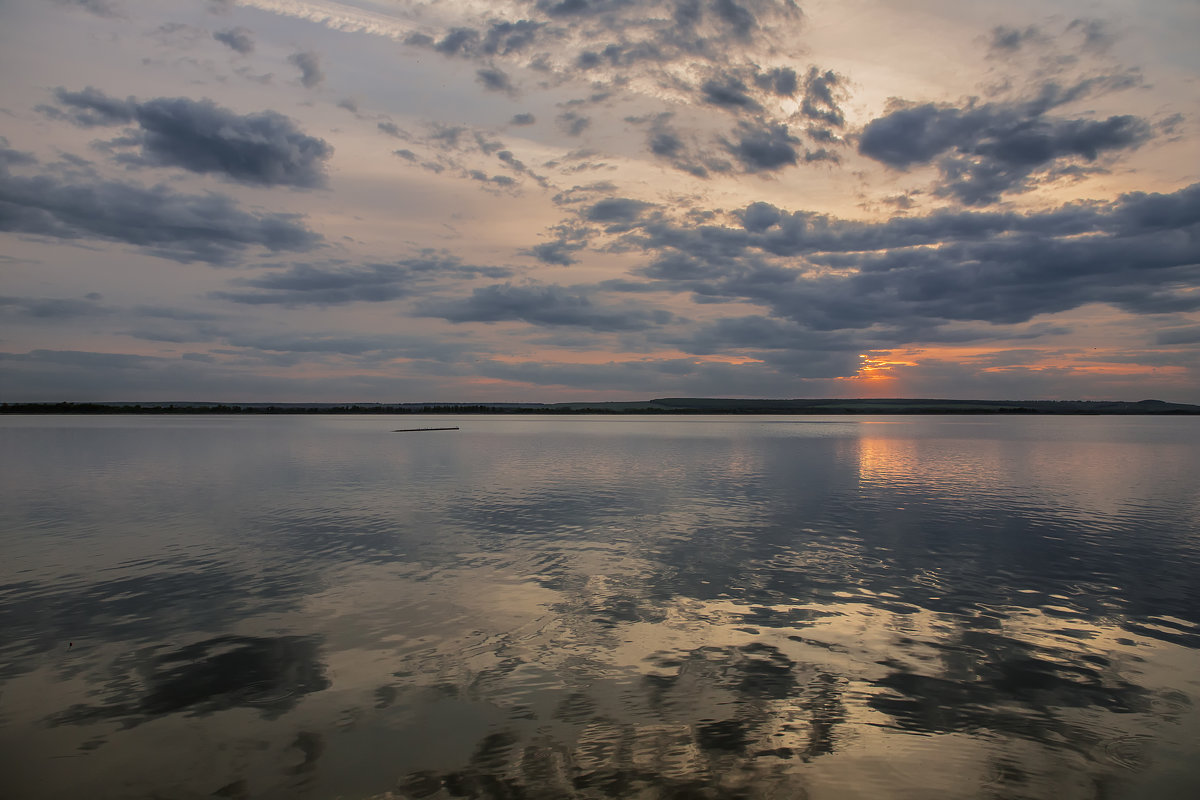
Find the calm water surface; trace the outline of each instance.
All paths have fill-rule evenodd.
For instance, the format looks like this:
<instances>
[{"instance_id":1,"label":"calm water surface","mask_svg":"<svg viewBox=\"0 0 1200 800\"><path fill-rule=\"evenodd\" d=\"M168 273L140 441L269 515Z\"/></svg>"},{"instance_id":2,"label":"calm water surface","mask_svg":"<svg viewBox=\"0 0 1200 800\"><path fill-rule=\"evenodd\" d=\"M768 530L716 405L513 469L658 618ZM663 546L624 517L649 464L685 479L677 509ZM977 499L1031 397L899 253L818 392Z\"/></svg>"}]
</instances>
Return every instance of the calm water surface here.
<instances>
[{"instance_id":1,"label":"calm water surface","mask_svg":"<svg viewBox=\"0 0 1200 800\"><path fill-rule=\"evenodd\" d=\"M0 798L612 798L1196 798L1200 781L1200 419L1082 417L776 418L0 417ZM420 425L461 425L455 432L391 433Z\"/></svg>"}]
</instances>

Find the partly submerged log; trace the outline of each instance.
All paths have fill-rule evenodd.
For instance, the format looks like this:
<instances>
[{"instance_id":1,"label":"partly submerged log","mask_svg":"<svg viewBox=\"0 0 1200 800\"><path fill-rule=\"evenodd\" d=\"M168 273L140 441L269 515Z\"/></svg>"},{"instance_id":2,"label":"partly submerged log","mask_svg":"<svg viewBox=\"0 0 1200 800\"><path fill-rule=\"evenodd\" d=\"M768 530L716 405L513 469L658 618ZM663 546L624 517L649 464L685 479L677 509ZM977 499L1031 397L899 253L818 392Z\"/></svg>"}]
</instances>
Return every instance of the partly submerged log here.
<instances>
[{"instance_id":1,"label":"partly submerged log","mask_svg":"<svg viewBox=\"0 0 1200 800\"><path fill-rule=\"evenodd\" d=\"M427 428L403 429L392 430L395 432L412 432L435 431L440 431L459 430L459 427L429 427Z\"/></svg>"}]
</instances>

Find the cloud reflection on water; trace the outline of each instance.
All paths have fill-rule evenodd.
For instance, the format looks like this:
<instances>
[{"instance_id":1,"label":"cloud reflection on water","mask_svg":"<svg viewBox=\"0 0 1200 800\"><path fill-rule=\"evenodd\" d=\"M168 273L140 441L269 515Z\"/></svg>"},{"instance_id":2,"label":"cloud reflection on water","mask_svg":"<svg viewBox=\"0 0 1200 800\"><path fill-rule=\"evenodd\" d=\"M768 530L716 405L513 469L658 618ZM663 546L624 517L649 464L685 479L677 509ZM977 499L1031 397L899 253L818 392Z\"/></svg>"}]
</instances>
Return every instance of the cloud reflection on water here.
<instances>
[{"instance_id":1,"label":"cloud reflection on water","mask_svg":"<svg viewBox=\"0 0 1200 800\"><path fill-rule=\"evenodd\" d=\"M202 570L166 572L170 552L144 554L136 575L58 589L34 581L5 587L20 612L0 619L16 636L11 687L82 681L82 700L36 704L42 725L77 729L90 760L124 752L133 726L177 731L198 723L220 740L236 740L249 711L263 754L231 767L206 792L233 786L250 796L360 796L392 790L406 797L695 796L899 796L938 788L948 795L1091 797L1073 775L1118 795L1158 768L1187 781L1198 776L1160 754L1166 730L1193 730L1200 591L1183 577L1196 567L1195 520L1176 472L1153 476L1154 448L1092 441L1071 451L1090 462L1132 447L1146 478L1108 513L1083 514L1091 495L1072 481L1053 484L1054 471L1087 465L1047 459L1056 442L955 428L944 420L904 426L780 426L739 420L582 423L466 420L479 432L419 441L370 436L366 420L297 420L255 440L255 461L220 460L222 480L249 490L224 514L238 548ZM184 516L205 519L205 493L187 481L156 485ZM69 625L92 639L76 669L53 666ZM231 450L248 435L240 419L218 435ZM202 563L212 544L202 539L178 552ZM1177 468L1186 451L1168 448L1160 463ZM56 619L45 642L31 625ZM69 519L73 488L61 488Z\"/></svg>"}]
</instances>

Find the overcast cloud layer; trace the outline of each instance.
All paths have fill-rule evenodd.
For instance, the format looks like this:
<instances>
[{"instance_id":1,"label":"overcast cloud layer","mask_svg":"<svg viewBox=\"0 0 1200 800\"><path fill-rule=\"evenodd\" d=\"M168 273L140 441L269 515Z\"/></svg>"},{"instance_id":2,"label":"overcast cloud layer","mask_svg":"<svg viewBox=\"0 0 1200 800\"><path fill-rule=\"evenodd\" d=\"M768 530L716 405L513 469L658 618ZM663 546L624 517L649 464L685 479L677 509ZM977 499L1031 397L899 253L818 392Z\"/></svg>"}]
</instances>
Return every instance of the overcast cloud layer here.
<instances>
[{"instance_id":1,"label":"overcast cloud layer","mask_svg":"<svg viewBox=\"0 0 1200 800\"><path fill-rule=\"evenodd\" d=\"M1158 399L1200 403L1200 151L1194 98L1200 82L1200 10L1192 0L1003 3L747 0L507 0L499 2L61 0L0 5L0 277L0 401L116 400L327 401L544 401L675 396L1054 398Z\"/></svg>"}]
</instances>

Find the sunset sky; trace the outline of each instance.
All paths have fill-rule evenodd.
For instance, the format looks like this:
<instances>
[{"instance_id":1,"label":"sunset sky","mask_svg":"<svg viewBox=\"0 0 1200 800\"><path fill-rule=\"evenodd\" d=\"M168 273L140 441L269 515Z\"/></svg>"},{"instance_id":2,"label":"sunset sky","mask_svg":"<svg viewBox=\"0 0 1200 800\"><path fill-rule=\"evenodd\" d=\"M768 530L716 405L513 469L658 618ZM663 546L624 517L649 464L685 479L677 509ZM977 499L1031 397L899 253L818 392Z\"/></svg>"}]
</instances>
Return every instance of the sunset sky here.
<instances>
[{"instance_id":1,"label":"sunset sky","mask_svg":"<svg viewBox=\"0 0 1200 800\"><path fill-rule=\"evenodd\" d=\"M1116 1L788 0L352 0L0 0L0 401L566 401L691 396L1200 400L1200 5L1193 0Z\"/></svg>"}]
</instances>

